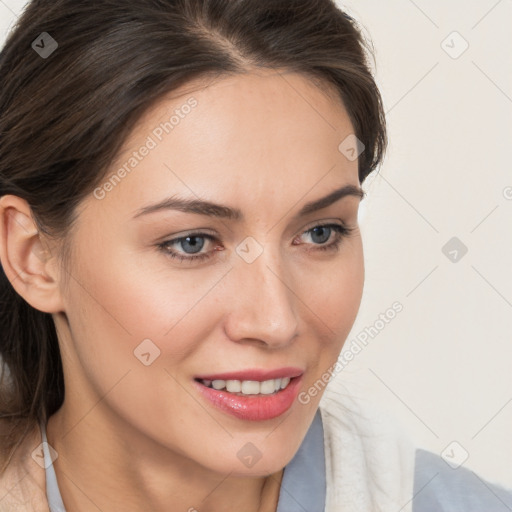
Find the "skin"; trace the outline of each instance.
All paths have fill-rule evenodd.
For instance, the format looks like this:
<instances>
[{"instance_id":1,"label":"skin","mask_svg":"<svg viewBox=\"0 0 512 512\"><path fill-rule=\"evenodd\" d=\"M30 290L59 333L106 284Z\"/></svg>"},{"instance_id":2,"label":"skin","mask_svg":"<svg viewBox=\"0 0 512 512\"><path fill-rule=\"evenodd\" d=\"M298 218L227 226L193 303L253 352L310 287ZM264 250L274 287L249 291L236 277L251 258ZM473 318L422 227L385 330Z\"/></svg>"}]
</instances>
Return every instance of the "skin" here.
<instances>
[{"instance_id":1,"label":"skin","mask_svg":"<svg viewBox=\"0 0 512 512\"><path fill-rule=\"evenodd\" d=\"M52 314L57 329L65 377L66 396L62 407L48 420L48 442L60 454L54 465L65 507L69 510L146 510L215 511L275 511L284 467L293 458L312 421L324 389L304 405L296 400L288 411L276 419L257 422L237 419L206 402L192 386L195 375L253 368L301 367L304 371L300 392L308 390L335 362L358 314L364 279L363 249L357 219L360 197L348 196L323 209L299 219L292 219L303 205L349 183L359 187L357 161L349 161L337 148L354 131L342 102L300 74L253 71L174 92L146 112L131 134L108 177L145 141L155 127L193 96L199 104L149 154L100 201L91 195L82 202L72 239L72 256L67 276L57 263L58 246L37 233L27 202L13 195L0 198L2 265L18 293L35 308ZM137 210L174 194L213 201L241 209L246 219L242 222L170 210L156 212L132 219ZM158 248L156 243L187 235L191 230L209 233L217 240L201 239L210 258L196 263L179 262ZM322 237L306 231L318 225L342 222L354 229L334 251L317 250L337 239L335 230ZM160 349L160 355L147 367L133 354L138 345L148 337ZM236 253L237 246L250 235L264 250L250 265ZM236 454L249 441L263 454L254 466L247 468ZM170 247L185 256L192 254L190 246L177 243Z\"/></svg>"}]
</instances>

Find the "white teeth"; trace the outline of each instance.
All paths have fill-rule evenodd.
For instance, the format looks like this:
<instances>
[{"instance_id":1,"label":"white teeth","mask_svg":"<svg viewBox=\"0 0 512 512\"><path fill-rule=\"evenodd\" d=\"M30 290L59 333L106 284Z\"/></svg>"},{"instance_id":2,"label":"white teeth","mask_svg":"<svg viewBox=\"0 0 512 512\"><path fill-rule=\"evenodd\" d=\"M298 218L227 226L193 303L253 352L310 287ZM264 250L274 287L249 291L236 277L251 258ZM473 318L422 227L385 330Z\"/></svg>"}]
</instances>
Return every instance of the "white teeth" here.
<instances>
[{"instance_id":1,"label":"white teeth","mask_svg":"<svg viewBox=\"0 0 512 512\"><path fill-rule=\"evenodd\" d=\"M261 382L248 380L246 381L234 380L220 380L220 379L211 381L207 380L200 380L205 386L220 390L227 389L225 390L231 393L239 393L247 395L252 395L261 394L268 395L279 391L286 388L290 382L290 378L287 377L283 378L272 379Z\"/></svg>"},{"instance_id":2,"label":"white teeth","mask_svg":"<svg viewBox=\"0 0 512 512\"><path fill-rule=\"evenodd\" d=\"M217 390L220 390L226 387L226 381L224 380L213 380L212 383L212 387Z\"/></svg>"},{"instance_id":3,"label":"white teeth","mask_svg":"<svg viewBox=\"0 0 512 512\"><path fill-rule=\"evenodd\" d=\"M241 381L235 380L227 380L226 383L226 388L228 392L236 393L237 392L241 392L242 390Z\"/></svg>"},{"instance_id":4,"label":"white teeth","mask_svg":"<svg viewBox=\"0 0 512 512\"><path fill-rule=\"evenodd\" d=\"M269 394L274 393L275 389L275 385L273 380L268 380L260 383L260 393L263 394Z\"/></svg>"},{"instance_id":5,"label":"white teeth","mask_svg":"<svg viewBox=\"0 0 512 512\"><path fill-rule=\"evenodd\" d=\"M260 392L260 383L257 381L242 381L241 384L241 392L245 394L259 394Z\"/></svg>"}]
</instances>

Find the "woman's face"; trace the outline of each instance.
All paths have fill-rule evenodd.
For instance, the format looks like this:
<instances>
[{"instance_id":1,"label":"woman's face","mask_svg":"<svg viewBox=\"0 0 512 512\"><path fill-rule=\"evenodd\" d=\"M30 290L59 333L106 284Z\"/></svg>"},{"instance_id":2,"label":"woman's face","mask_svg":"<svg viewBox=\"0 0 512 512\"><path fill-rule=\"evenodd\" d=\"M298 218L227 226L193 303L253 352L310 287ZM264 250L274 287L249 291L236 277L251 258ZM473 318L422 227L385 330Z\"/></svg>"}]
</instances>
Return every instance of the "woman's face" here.
<instances>
[{"instance_id":1,"label":"woman's face","mask_svg":"<svg viewBox=\"0 0 512 512\"><path fill-rule=\"evenodd\" d=\"M362 242L357 222L360 197L354 192L303 213L304 206L346 186L359 187L357 161L346 157L338 146L354 131L344 107L297 73L258 72L221 79L189 92L176 93L155 105L136 126L104 182L80 205L78 222L73 237L69 285L61 287L64 314L55 314L65 372L66 398L63 408L83 427L101 424L106 436L115 423L116 440L138 440L161 457L178 457L211 470L238 475L262 475L277 471L290 461L309 428L325 386L325 372L332 368L355 319L361 299L364 277ZM241 383L242 389L257 396L209 389L195 379L236 372L250 381L270 380L263 372L274 372L273 376L294 376L287 388L274 395L267 394L272 384ZM223 206L203 208L201 213L173 207L143 210L169 199L189 201L206 201ZM354 228L344 237L333 225ZM317 394L307 392L316 382Z\"/></svg>"}]
</instances>

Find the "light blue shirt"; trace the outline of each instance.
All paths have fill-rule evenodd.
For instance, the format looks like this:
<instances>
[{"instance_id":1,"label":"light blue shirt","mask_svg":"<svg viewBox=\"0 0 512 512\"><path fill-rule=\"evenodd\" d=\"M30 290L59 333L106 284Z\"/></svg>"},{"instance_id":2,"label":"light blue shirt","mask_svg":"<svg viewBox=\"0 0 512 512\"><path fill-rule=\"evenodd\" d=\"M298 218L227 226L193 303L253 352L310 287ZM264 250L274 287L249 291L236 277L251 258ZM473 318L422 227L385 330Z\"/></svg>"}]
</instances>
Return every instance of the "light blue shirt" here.
<instances>
[{"instance_id":1,"label":"light blue shirt","mask_svg":"<svg viewBox=\"0 0 512 512\"><path fill-rule=\"evenodd\" d=\"M461 466L455 469L450 466L439 456L433 453L420 449L416 451L414 488L413 495L413 512L512 512L512 491L490 483L484 480L471 470Z\"/></svg>"}]
</instances>

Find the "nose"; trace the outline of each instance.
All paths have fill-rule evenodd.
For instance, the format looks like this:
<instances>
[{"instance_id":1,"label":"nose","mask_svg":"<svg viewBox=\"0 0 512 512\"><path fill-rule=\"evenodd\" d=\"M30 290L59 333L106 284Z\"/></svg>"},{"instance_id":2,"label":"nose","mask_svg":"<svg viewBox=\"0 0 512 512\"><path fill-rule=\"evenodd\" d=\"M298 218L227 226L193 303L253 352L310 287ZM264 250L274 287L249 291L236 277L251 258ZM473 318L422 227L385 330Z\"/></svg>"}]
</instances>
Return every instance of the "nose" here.
<instances>
[{"instance_id":1,"label":"nose","mask_svg":"<svg viewBox=\"0 0 512 512\"><path fill-rule=\"evenodd\" d=\"M300 301L294 292L294 286L289 272L281 272L282 266L278 257L273 257L266 248L254 262L248 263L240 259L230 273L232 284L231 299L228 306L229 310L225 318L225 332L230 339L239 343L255 343L273 348L280 348L290 344L297 335L298 324L297 307Z\"/></svg>"}]
</instances>

